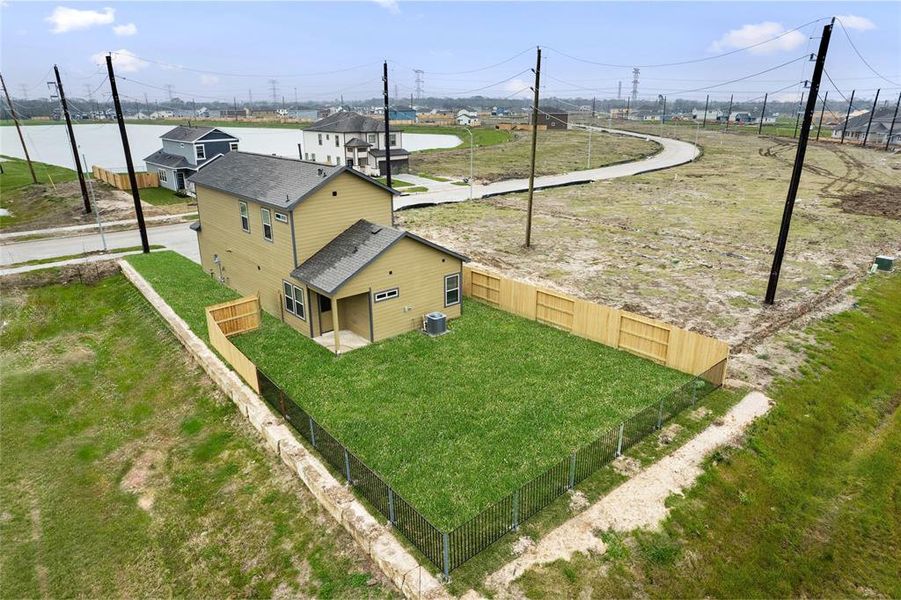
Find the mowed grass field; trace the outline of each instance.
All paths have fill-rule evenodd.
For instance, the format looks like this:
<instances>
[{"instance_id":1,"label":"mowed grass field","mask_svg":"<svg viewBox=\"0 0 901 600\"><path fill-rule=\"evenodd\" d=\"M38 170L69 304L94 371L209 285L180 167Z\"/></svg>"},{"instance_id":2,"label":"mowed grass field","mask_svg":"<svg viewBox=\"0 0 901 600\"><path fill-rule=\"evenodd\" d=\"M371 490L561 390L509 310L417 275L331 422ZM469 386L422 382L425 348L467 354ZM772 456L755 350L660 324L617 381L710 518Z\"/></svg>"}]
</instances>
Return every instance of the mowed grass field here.
<instances>
[{"instance_id":1,"label":"mowed grass field","mask_svg":"<svg viewBox=\"0 0 901 600\"><path fill-rule=\"evenodd\" d=\"M474 179L487 182L528 177L531 151L531 133L515 131L509 141L478 147L474 151ZM580 130L538 132L536 169L536 175L547 175L589 169L588 133ZM591 133L591 168L635 160L654 154L661 148L656 143L637 138L598 133ZM433 176L458 178L470 176L470 153L468 136L463 136L464 143L454 149L412 153L410 157L410 171Z\"/></svg>"},{"instance_id":2,"label":"mowed grass field","mask_svg":"<svg viewBox=\"0 0 901 600\"><path fill-rule=\"evenodd\" d=\"M305 409L437 526L451 529L636 412L690 379L687 375L640 358L498 310L467 299L460 319L452 321L450 334L433 339L414 331L338 357L267 314L261 329L232 338L235 344ZM193 263L171 252L127 258L197 333L206 329L203 307L235 296Z\"/></svg>"},{"instance_id":3,"label":"mowed grass field","mask_svg":"<svg viewBox=\"0 0 901 600\"><path fill-rule=\"evenodd\" d=\"M188 358L178 342L131 284L113 269L94 283L25 287L3 279L0 369L2 376L0 439L3 466L0 475L0 588L5 598L262 597L386 597L394 594L341 526L322 510L300 481L267 450L235 408ZM54 270L27 276L57 280Z\"/></svg>"},{"instance_id":4,"label":"mowed grass field","mask_svg":"<svg viewBox=\"0 0 901 600\"><path fill-rule=\"evenodd\" d=\"M42 163L33 162L38 184L34 184L27 161L4 156L1 164L3 172L0 176L0 206L10 211L10 215L0 216L0 229L7 229L14 226L42 221L53 222L63 219L68 219L74 210L73 205L69 198L53 193L52 184L60 184L76 180L77 176L73 170Z\"/></svg>"},{"instance_id":5,"label":"mowed grass field","mask_svg":"<svg viewBox=\"0 0 901 600\"><path fill-rule=\"evenodd\" d=\"M896 598L901 597L899 562L901 552L901 292L901 274L870 277L856 293L858 306L818 323L810 330L812 342L806 349L808 359L799 376L780 381L768 391L776 406L752 428L742 447L725 447L711 456L697 485L684 495L670 498L671 514L660 531L629 534L602 533L608 552L595 556L578 555L526 573L517 583L523 596L531 598L557 597L726 598Z\"/></svg>"}]
</instances>

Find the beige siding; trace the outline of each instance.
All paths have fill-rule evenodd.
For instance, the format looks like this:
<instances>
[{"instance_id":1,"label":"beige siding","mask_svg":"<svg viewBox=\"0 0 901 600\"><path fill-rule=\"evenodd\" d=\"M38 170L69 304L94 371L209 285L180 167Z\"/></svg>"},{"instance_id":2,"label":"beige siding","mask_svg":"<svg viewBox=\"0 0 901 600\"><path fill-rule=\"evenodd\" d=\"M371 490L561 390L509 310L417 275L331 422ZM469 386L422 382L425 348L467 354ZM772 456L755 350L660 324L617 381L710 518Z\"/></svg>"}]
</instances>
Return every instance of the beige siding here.
<instances>
[{"instance_id":1,"label":"beige siding","mask_svg":"<svg viewBox=\"0 0 901 600\"><path fill-rule=\"evenodd\" d=\"M460 316L460 304L444 307L444 275L462 272L462 264L460 260L410 238L403 238L359 273L338 292L335 296L344 297L370 291L374 293L395 287L399 289L399 297L373 304L374 335L376 341L411 330L420 329L424 314L434 311L445 312L451 319ZM462 275L460 295L462 299Z\"/></svg>"},{"instance_id":2,"label":"beige siding","mask_svg":"<svg viewBox=\"0 0 901 600\"><path fill-rule=\"evenodd\" d=\"M288 279L294 263L290 224L274 220L276 210L272 209L273 242L264 239L260 204L248 202L250 233L242 231L239 207L239 201L236 197L198 185L196 189L198 208L201 220L201 230L198 235L203 269L217 277L220 269L213 261L214 255L220 256L223 276L227 285L244 295L259 295L262 309L276 316L282 316L281 297L282 281ZM289 314L284 314L284 320L303 333L309 336L309 324Z\"/></svg>"},{"instance_id":3,"label":"beige siding","mask_svg":"<svg viewBox=\"0 0 901 600\"><path fill-rule=\"evenodd\" d=\"M300 203L295 209L295 227L298 256L298 263L302 263L338 235L360 219L365 219L374 223L390 226L392 217L392 194L350 173L342 173L331 181L324 187ZM337 196L333 196L332 192L337 192Z\"/></svg>"},{"instance_id":4,"label":"beige siding","mask_svg":"<svg viewBox=\"0 0 901 600\"><path fill-rule=\"evenodd\" d=\"M343 298L337 301L339 308L339 320L341 328L345 330L349 330L367 339L370 339L369 298L368 292L354 296Z\"/></svg>"}]
</instances>

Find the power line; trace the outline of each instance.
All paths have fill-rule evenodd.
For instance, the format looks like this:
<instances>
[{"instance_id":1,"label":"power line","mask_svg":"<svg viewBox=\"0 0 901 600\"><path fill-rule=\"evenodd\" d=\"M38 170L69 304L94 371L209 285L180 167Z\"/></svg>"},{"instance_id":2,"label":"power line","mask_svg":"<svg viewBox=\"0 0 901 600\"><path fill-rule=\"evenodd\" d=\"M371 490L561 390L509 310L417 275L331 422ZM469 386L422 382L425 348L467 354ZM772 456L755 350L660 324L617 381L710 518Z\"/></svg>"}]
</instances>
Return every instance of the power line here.
<instances>
[{"instance_id":1,"label":"power line","mask_svg":"<svg viewBox=\"0 0 901 600\"><path fill-rule=\"evenodd\" d=\"M893 85L901 85L896 82L889 79L884 76L875 69L870 64L862 55L859 51L851 38L849 33L840 18L836 17L849 43L854 51L860 59L867 67L872 72L878 77Z\"/></svg>"},{"instance_id":2,"label":"power line","mask_svg":"<svg viewBox=\"0 0 901 600\"><path fill-rule=\"evenodd\" d=\"M761 71L748 75L709 86L686 90L669 90L662 93L666 94L689 93L703 91L707 91L716 88L746 80L751 79L759 75L773 71L802 60L807 60L810 55L806 54L799 57Z\"/></svg>"}]
</instances>

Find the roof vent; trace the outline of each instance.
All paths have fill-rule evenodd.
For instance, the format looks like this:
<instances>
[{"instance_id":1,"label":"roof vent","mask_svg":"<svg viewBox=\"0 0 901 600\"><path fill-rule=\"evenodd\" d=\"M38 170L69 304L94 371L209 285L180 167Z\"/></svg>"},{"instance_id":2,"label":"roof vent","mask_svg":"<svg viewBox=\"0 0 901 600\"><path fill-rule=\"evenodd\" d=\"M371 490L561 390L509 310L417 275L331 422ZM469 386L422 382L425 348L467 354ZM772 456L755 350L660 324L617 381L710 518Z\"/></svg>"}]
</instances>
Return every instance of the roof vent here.
<instances>
[{"instance_id":1,"label":"roof vent","mask_svg":"<svg viewBox=\"0 0 901 600\"><path fill-rule=\"evenodd\" d=\"M377 225L372 225L370 229L371 233L371 234L375 235L379 233L382 229L382 227Z\"/></svg>"},{"instance_id":2,"label":"roof vent","mask_svg":"<svg viewBox=\"0 0 901 600\"><path fill-rule=\"evenodd\" d=\"M323 168L318 168L318 176L323 177L325 176L325 172Z\"/></svg>"}]
</instances>

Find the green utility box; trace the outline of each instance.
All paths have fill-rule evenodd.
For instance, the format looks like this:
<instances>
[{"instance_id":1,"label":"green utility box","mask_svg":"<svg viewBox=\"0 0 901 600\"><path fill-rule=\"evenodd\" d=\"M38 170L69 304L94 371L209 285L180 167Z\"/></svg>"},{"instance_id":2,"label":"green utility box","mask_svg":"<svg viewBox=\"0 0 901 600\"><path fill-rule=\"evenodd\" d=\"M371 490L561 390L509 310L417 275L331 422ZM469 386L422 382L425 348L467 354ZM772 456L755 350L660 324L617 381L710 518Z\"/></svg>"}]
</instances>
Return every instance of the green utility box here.
<instances>
[{"instance_id":1,"label":"green utility box","mask_svg":"<svg viewBox=\"0 0 901 600\"><path fill-rule=\"evenodd\" d=\"M876 265L878 270L883 271L892 271L895 257L887 256L877 256L874 261Z\"/></svg>"}]
</instances>

